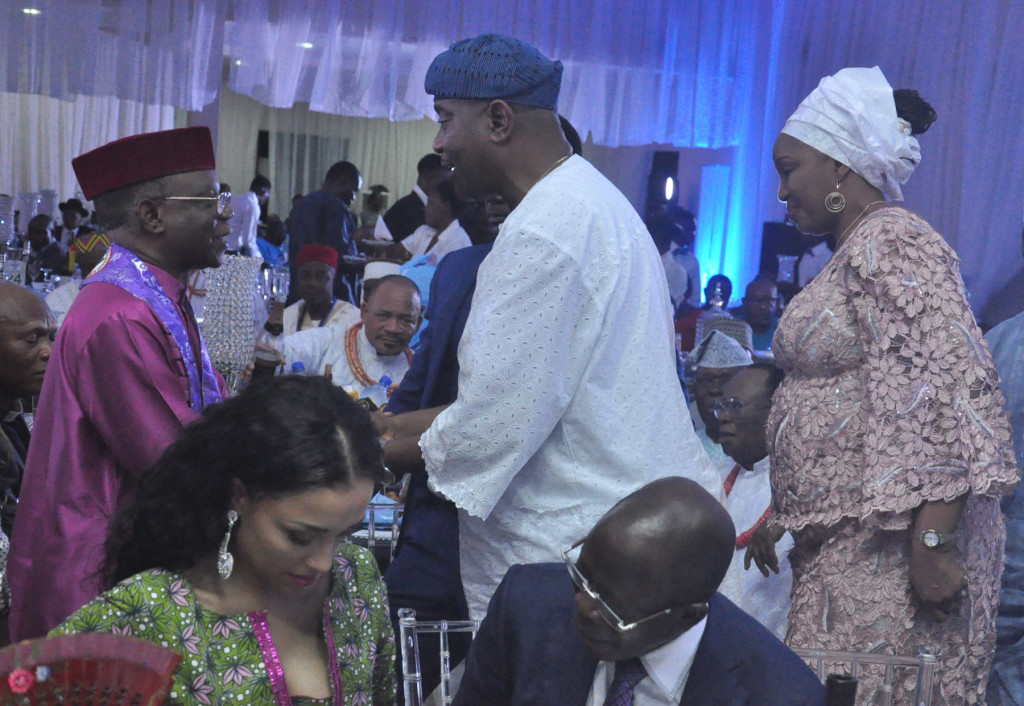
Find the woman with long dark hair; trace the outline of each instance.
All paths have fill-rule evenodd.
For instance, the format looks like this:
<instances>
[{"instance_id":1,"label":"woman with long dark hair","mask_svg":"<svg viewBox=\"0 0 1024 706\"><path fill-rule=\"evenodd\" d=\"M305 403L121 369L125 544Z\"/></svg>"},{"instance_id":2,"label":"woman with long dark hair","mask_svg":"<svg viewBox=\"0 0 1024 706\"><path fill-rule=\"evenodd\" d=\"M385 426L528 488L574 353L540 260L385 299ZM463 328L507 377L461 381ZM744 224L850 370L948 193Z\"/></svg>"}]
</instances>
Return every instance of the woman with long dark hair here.
<instances>
[{"instance_id":1,"label":"woman with long dark hair","mask_svg":"<svg viewBox=\"0 0 1024 706\"><path fill-rule=\"evenodd\" d=\"M774 162L780 177L779 197L802 233L828 235L836 252L823 271L787 306L773 341L772 352L787 376L775 395L767 427L773 496L770 517L748 550L763 572L777 567L773 544L788 528L796 544L789 556L794 578L787 642L790 646L913 655L925 644L939 649L939 677L931 704L976 703L982 699L994 648L994 623L1003 557L1004 527L997 498L1016 484L1017 475L1004 404L993 362L967 303L955 253L922 217L887 202L902 200L901 188L921 159L917 136L935 121L935 110L914 91L893 91L878 67L845 69L823 80L788 120L774 147ZM880 675L868 669L860 673L859 703L880 701ZM915 680L911 674L896 687L893 703L909 703Z\"/></svg>"},{"instance_id":2,"label":"woman with long dark hair","mask_svg":"<svg viewBox=\"0 0 1024 706\"><path fill-rule=\"evenodd\" d=\"M104 570L110 590L79 610L54 632L65 633L101 631L132 635L174 648L184 656L175 675L171 701L177 704L391 704L395 698L394 643L384 587L371 553L344 541L350 529L359 524L376 485L387 480L380 447L369 416L341 390L322 378L290 376L268 380L211 409L185 432L144 476L128 504L118 510L106 547Z\"/></svg>"}]
</instances>

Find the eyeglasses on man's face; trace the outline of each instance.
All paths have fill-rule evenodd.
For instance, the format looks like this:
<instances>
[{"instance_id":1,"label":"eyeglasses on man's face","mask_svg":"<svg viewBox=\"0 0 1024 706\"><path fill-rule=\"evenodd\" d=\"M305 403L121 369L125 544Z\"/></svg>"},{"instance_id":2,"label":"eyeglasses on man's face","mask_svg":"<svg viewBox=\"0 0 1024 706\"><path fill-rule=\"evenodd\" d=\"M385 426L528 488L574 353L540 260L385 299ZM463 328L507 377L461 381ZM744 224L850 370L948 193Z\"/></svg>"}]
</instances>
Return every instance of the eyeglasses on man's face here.
<instances>
[{"instance_id":1,"label":"eyeglasses on man's face","mask_svg":"<svg viewBox=\"0 0 1024 706\"><path fill-rule=\"evenodd\" d=\"M706 606L706 603L693 603L670 607L630 623L626 623L590 586L588 581L579 570L570 555L585 542L586 538L579 540L562 552L562 556L572 580L577 589L587 594L597 605L599 613L608 625L620 633L631 631L640 625L656 618L670 614L676 608L700 609Z\"/></svg>"},{"instance_id":2,"label":"eyeglasses on man's face","mask_svg":"<svg viewBox=\"0 0 1024 706\"><path fill-rule=\"evenodd\" d=\"M232 197L231 192L224 192L214 196L172 196L162 197L166 200L199 201L216 201L217 211L218 215L222 215L230 205Z\"/></svg>"},{"instance_id":3,"label":"eyeglasses on man's face","mask_svg":"<svg viewBox=\"0 0 1024 706\"><path fill-rule=\"evenodd\" d=\"M734 419L742 417L744 413L753 410L770 408L770 404L749 404L738 398L719 399L713 402L713 412L716 419L720 419L726 415Z\"/></svg>"}]
</instances>

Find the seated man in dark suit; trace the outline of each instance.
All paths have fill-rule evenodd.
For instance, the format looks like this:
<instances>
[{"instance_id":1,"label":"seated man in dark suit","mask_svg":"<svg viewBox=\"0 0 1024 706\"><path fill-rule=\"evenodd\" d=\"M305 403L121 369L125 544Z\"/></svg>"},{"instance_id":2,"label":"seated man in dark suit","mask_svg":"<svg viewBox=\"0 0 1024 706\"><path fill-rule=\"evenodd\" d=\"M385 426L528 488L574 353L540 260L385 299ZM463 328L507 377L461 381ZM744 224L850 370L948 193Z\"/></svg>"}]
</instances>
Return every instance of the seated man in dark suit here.
<instances>
[{"instance_id":1,"label":"seated man in dark suit","mask_svg":"<svg viewBox=\"0 0 1024 706\"><path fill-rule=\"evenodd\" d=\"M486 617L471 648L456 704L583 706L587 704L679 704L683 706L713 704L824 704L824 687L804 663L769 632L716 591L729 565L735 544L735 528L726 510L696 483L678 476L656 480L619 502L597 523L589 535L564 553L566 564L516 565L510 569L491 600Z\"/></svg>"}]
</instances>

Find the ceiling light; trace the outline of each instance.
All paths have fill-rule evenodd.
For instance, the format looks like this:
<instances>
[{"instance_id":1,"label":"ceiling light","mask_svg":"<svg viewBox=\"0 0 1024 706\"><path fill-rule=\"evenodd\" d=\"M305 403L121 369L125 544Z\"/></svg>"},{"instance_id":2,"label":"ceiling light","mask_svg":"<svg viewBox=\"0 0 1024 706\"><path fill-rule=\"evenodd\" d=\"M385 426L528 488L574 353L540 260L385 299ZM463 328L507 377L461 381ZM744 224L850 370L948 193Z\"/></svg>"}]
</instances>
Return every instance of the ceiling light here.
<instances>
[{"instance_id":1,"label":"ceiling light","mask_svg":"<svg viewBox=\"0 0 1024 706\"><path fill-rule=\"evenodd\" d=\"M305 49L310 49L314 48L314 44L307 42L303 42L298 44L299 47Z\"/></svg>"},{"instance_id":2,"label":"ceiling light","mask_svg":"<svg viewBox=\"0 0 1024 706\"><path fill-rule=\"evenodd\" d=\"M23 9L23 13L29 15L39 15L43 12L41 10L36 8L27 7Z\"/></svg>"},{"instance_id":3,"label":"ceiling light","mask_svg":"<svg viewBox=\"0 0 1024 706\"><path fill-rule=\"evenodd\" d=\"M240 60L235 60L235 62L234 62L236 66L241 66L243 62Z\"/></svg>"}]
</instances>

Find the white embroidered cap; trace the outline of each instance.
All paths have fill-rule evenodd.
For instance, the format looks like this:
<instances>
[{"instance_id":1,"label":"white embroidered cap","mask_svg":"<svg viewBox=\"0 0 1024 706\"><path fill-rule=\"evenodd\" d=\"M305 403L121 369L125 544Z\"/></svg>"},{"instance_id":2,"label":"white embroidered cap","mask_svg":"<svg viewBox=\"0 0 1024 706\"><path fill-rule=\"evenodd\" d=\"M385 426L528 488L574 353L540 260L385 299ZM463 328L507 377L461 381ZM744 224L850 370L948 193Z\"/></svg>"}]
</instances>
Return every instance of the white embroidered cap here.
<instances>
[{"instance_id":1,"label":"white embroidered cap","mask_svg":"<svg viewBox=\"0 0 1024 706\"><path fill-rule=\"evenodd\" d=\"M738 341L719 330L712 330L693 350L689 356L698 368L727 368L753 365L752 355Z\"/></svg>"},{"instance_id":2,"label":"white embroidered cap","mask_svg":"<svg viewBox=\"0 0 1024 706\"><path fill-rule=\"evenodd\" d=\"M910 123L897 117L892 88L878 66L871 68L846 68L829 77L823 78L816 89L804 99L782 129L782 133L789 135L846 165L893 201L904 200L900 186L905 183L919 163L921 155L919 142L911 133Z\"/></svg>"}]
</instances>

